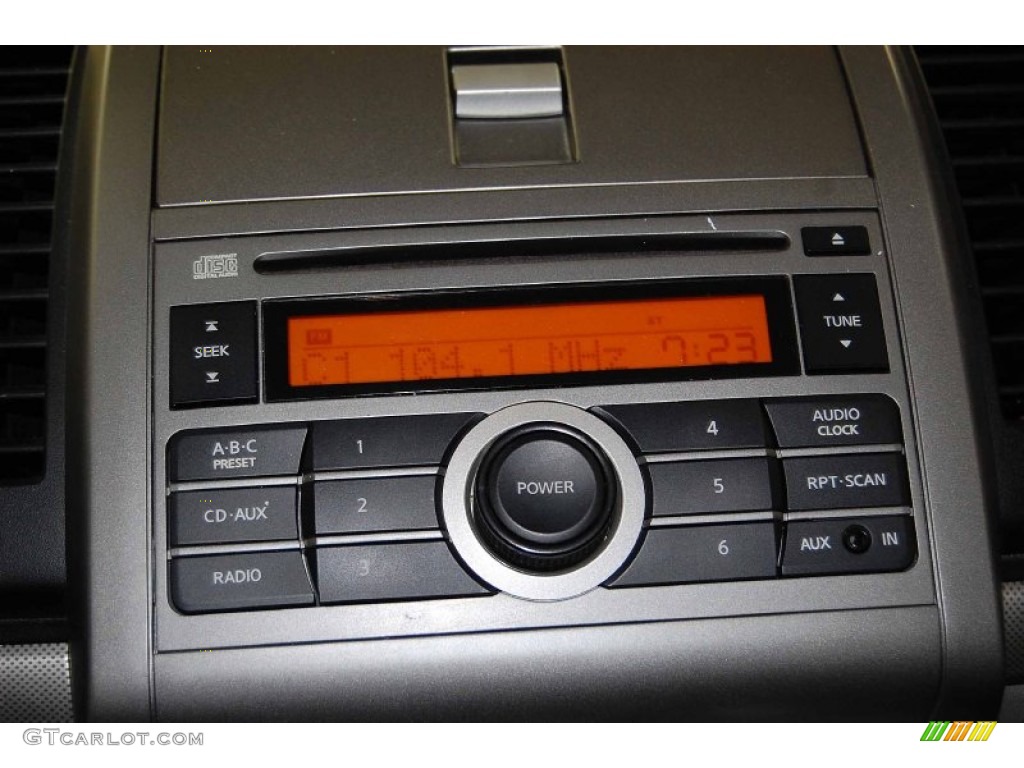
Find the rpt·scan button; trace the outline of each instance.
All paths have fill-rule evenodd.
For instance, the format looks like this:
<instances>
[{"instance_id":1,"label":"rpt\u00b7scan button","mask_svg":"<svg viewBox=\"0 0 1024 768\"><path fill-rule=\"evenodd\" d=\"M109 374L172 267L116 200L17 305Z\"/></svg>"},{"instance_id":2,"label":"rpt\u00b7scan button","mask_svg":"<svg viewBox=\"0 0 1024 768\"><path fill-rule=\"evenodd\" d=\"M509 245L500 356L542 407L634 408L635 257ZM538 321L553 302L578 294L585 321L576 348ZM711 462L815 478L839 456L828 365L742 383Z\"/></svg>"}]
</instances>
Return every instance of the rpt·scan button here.
<instances>
[{"instance_id":1,"label":"rpt\u00b7scan button","mask_svg":"<svg viewBox=\"0 0 1024 768\"><path fill-rule=\"evenodd\" d=\"M172 407L251 402L258 400L258 384L256 303L251 301L173 307L170 311L170 399Z\"/></svg>"},{"instance_id":2,"label":"rpt\u00b7scan button","mask_svg":"<svg viewBox=\"0 0 1024 768\"><path fill-rule=\"evenodd\" d=\"M281 426L180 433L173 438L170 445L169 472L171 481L205 480L297 474L306 435L306 427Z\"/></svg>"},{"instance_id":3,"label":"rpt\u00b7scan button","mask_svg":"<svg viewBox=\"0 0 1024 768\"><path fill-rule=\"evenodd\" d=\"M788 508L792 511L867 507L902 506L909 503L905 461L902 455L897 453L822 456L785 459L783 463L788 497Z\"/></svg>"}]
</instances>

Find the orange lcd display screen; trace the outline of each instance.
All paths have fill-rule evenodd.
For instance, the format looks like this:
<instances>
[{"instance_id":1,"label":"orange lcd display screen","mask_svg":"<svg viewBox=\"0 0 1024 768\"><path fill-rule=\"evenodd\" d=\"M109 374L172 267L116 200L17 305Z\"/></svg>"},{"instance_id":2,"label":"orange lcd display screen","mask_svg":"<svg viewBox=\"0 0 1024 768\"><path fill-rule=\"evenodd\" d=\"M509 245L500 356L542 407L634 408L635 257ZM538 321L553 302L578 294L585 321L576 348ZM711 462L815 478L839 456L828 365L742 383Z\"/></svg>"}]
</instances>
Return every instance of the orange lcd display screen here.
<instances>
[{"instance_id":1,"label":"orange lcd display screen","mask_svg":"<svg viewBox=\"0 0 1024 768\"><path fill-rule=\"evenodd\" d=\"M291 387L381 384L646 370L767 363L773 360L765 298L762 294L706 297L679 297L456 309L436 309L288 317L287 326L288 381Z\"/></svg>"}]
</instances>

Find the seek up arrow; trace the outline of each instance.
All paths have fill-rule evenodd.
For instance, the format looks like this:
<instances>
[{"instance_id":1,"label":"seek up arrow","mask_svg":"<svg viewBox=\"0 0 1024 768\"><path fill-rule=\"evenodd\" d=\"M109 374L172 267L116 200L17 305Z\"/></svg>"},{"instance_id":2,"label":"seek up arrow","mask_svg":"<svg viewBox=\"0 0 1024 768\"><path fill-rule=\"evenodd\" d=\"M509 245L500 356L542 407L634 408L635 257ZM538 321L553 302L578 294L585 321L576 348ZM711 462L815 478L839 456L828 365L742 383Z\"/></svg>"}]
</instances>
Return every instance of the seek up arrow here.
<instances>
[{"instance_id":1,"label":"seek up arrow","mask_svg":"<svg viewBox=\"0 0 1024 768\"><path fill-rule=\"evenodd\" d=\"M207 320L209 321L205 321L206 325L206 332L217 332L218 330L219 321L213 320L214 321Z\"/></svg>"}]
</instances>

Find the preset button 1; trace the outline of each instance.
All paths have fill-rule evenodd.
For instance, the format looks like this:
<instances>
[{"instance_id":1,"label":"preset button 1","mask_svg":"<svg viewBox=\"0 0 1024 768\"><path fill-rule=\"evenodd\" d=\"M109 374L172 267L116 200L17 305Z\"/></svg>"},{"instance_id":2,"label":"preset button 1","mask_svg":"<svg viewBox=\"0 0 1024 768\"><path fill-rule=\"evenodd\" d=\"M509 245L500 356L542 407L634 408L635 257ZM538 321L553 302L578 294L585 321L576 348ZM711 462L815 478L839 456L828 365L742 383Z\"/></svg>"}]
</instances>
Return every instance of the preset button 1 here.
<instances>
[{"instance_id":1,"label":"preset button 1","mask_svg":"<svg viewBox=\"0 0 1024 768\"><path fill-rule=\"evenodd\" d=\"M314 470L341 470L367 468L402 467L440 464L452 440L477 418L477 414L467 413L367 418L317 422L312 426L312 453Z\"/></svg>"}]
</instances>

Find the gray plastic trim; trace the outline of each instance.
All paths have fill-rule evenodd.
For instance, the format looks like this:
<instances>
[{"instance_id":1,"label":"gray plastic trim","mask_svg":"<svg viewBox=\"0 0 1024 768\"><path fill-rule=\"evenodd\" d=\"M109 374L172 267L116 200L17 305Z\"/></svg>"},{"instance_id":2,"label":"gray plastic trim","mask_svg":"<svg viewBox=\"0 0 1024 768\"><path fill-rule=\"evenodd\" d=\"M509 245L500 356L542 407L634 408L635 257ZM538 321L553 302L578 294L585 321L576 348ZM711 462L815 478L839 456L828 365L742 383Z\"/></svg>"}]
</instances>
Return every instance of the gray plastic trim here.
<instances>
[{"instance_id":1,"label":"gray plastic trim","mask_svg":"<svg viewBox=\"0 0 1024 768\"><path fill-rule=\"evenodd\" d=\"M965 361L972 359L962 312L966 287L958 280L960 254L952 251L946 212L936 207L939 174L930 167L940 155L929 144L904 52L893 49L843 47L841 53L876 183L886 233L894 291L897 295L903 353L906 359L912 406L908 416L915 425L930 516L931 540L942 624L944 665L943 688L935 713L942 719L995 717L1003 685L1001 615L992 544L992 499L986 481L991 464L980 416L984 395Z\"/></svg>"},{"instance_id":2,"label":"gray plastic trim","mask_svg":"<svg viewBox=\"0 0 1024 768\"><path fill-rule=\"evenodd\" d=\"M162 654L156 658L159 721L283 719L309 721L382 720L673 721L677 720L924 721L934 702L939 683L937 613L934 607L730 618L711 621L663 622L358 642Z\"/></svg>"},{"instance_id":3,"label":"gray plastic trim","mask_svg":"<svg viewBox=\"0 0 1024 768\"><path fill-rule=\"evenodd\" d=\"M563 404L550 402L529 402L511 406L494 413L476 425L465 435L452 455L442 486L442 517L452 544L470 570L490 585L512 596L533 600L560 600L578 596L598 587L620 569L635 548L643 527L646 510L646 496L643 478L631 450L608 424L583 410ZM511 567L497 558L478 536L473 523L473 489L480 462L490 446L502 435L514 429L532 423L553 423L571 427L588 436L604 451L616 476L617 502L607 539L598 552L582 563L565 572L541 575L528 573Z\"/></svg>"},{"instance_id":4,"label":"gray plastic trim","mask_svg":"<svg viewBox=\"0 0 1024 768\"><path fill-rule=\"evenodd\" d=\"M74 592L75 632L71 646L76 708L83 719L130 721L150 718L150 640L149 490L150 374L148 365L150 276L148 227L159 54L158 48L96 48L86 51L70 216L73 255L69 268L69 324L67 464L68 481L69 585Z\"/></svg>"}]
</instances>

